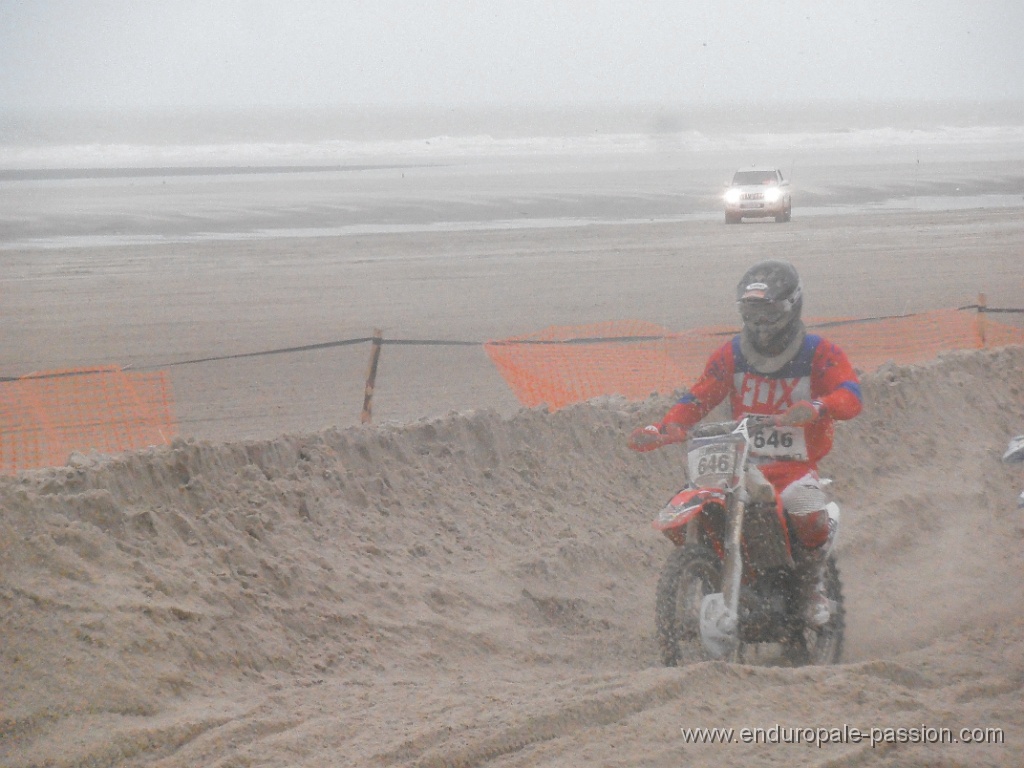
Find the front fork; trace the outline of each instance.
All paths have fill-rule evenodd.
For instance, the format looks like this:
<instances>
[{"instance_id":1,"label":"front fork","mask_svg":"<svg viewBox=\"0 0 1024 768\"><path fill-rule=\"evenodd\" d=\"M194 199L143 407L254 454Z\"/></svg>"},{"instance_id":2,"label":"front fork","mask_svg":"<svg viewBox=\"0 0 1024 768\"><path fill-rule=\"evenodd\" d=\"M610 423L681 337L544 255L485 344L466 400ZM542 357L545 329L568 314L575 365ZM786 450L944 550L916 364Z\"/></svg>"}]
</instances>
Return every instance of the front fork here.
<instances>
[{"instance_id":1,"label":"front fork","mask_svg":"<svg viewBox=\"0 0 1024 768\"><path fill-rule=\"evenodd\" d=\"M728 539L723 567L723 595L724 601L731 615L738 618L738 609L743 566L742 549L742 541L743 523L746 506L746 490L742 490L734 496L733 512L731 516Z\"/></svg>"},{"instance_id":2,"label":"front fork","mask_svg":"<svg viewBox=\"0 0 1024 768\"><path fill-rule=\"evenodd\" d=\"M742 539L744 515L749 498L744 487L740 485L732 496L728 518L729 524L723 566L722 592L709 594L703 598L700 616L700 632L702 643L713 658L738 661L739 646L738 631L738 611L743 568Z\"/></svg>"}]
</instances>

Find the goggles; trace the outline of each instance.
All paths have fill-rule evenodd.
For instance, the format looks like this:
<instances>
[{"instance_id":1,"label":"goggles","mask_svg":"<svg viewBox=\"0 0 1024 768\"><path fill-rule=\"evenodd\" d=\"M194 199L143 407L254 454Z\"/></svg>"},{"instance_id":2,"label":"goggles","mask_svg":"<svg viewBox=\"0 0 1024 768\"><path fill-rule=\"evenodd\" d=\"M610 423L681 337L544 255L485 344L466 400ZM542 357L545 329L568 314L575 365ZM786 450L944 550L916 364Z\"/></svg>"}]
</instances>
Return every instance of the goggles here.
<instances>
[{"instance_id":1,"label":"goggles","mask_svg":"<svg viewBox=\"0 0 1024 768\"><path fill-rule=\"evenodd\" d=\"M758 324L766 323L770 324L778 322L788 315L793 305L790 300L779 302L760 300L742 300L737 302L738 308L742 319L745 323Z\"/></svg>"}]
</instances>

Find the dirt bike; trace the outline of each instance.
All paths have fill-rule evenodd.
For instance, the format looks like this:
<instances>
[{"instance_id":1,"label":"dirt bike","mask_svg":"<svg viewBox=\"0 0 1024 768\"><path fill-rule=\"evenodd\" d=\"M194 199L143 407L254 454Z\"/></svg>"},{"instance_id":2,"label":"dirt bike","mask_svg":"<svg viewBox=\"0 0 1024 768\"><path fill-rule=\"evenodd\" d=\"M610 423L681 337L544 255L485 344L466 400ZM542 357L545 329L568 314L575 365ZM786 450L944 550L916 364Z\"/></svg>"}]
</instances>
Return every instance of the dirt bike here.
<instances>
[{"instance_id":1,"label":"dirt bike","mask_svg":"<svg viewBox=\"0 0 1024 768\"><path fill-rule=\"evenodd\" d=\"M819 628L806 623L785 514L773 496L771 503L752 503L747 488L751 449L762 441L786 439L774 429L771 417L749 415L737 421L703 424L691 429L686 446L689 484L672 498L652 524L676 545L665 565L656 590L656 626L662 661L667 666L708 658L747 661L777 656L781 662L793 665L838 663L842 649L845 617L841 582L834 555L829 553L826 564L826 592L832 608L829 621ZM827 510L833 524L838 524L839 507L830 500Z\"/></svg>"}]
</instances>

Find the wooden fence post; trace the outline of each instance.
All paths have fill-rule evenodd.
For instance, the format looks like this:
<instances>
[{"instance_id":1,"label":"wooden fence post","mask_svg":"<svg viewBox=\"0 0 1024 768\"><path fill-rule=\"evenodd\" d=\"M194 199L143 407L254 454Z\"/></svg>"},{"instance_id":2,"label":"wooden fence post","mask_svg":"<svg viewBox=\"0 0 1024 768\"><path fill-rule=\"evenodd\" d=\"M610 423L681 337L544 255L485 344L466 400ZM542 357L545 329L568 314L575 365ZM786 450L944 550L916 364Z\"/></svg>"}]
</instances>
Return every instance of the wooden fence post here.
<instances>
[{"instance_id":1,"label":"wooden fence post","mask_svg":"<svg viewBox=\"0 0 1024 768\"><path fill-rule=\"evenodd\" d=\"M382 329L375 329L371 344L371 354L364 395L364 401L361 419L361 423L366 424L371 423L372 419L372 401L380 354L382 343Z\"/></svg>"},{"instance_id":2,"label":"wooden fence post","mask_svg":"<svg viewBox=\"0 0 1024 768\"><path fill-rule=\"evenodd\" d=\"M987 305L985 293L979 293L978 297L977 322L977 331L979 339L980 348L986 348L986 311Z\"/></svg>"}]
</instances>

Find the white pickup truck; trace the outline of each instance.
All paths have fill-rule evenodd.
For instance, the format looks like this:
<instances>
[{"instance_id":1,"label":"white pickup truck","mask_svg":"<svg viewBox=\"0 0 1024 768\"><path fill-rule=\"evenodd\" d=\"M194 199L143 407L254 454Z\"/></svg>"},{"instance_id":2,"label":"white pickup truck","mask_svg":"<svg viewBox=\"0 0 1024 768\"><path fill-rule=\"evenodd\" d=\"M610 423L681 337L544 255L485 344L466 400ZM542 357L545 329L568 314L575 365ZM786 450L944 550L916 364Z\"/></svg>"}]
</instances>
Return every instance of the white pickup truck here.
<instances>
[{"instance_id":1,"label":"white pickup truck","mask_svg":"<svg viewBox=\"0 0 1024 768\"><path fill-rule=\"evenodd\" d=\"M771 216L778 222L790 222L792 205L789 183L783 176L781 170L773 168L750 168L736 171L723 196L725 208L725 222L729 224L738 223L744 218L763 218Z\"/></svg>"}]
</instances>

